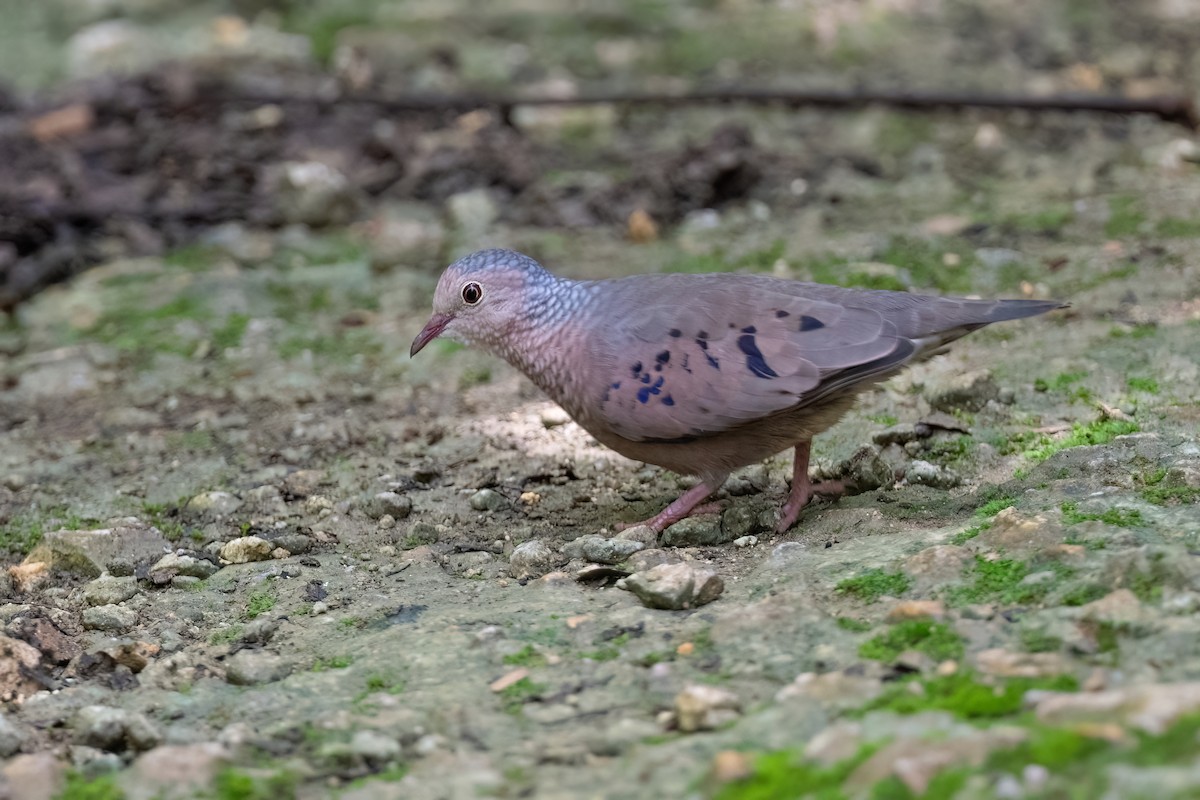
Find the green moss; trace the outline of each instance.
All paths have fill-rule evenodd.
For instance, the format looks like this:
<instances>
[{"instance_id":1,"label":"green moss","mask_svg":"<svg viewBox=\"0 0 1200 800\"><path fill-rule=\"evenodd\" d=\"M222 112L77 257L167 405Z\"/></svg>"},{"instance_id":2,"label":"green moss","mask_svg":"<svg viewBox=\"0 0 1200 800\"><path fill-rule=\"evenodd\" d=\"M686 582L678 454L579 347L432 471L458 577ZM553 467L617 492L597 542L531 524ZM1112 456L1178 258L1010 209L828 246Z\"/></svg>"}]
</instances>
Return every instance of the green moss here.
<instances>
[{"instance_id":1,"label":"green moss","mask_svg":"<svg viewBox=\"0 0 1200 800\"><path fill-rule=\"evenodd\" d=\"M621 650L630 640L630 634L627 632L606 638L603 634L594 643L604 645L590 652L581 653L581 657L597 661L605 661L614 660L620 656Z\"/></svg>"},{"instance_id":2,"label":"green moss","mask_svg":"<svg viewBox=\"0 0 1200 800\"><path fill-rule=\"evenodd\" d=\"M976 509L976 515L983 517L993 517L1001 511L1015 505L1016 501L1012 496L1003 495L987 500L983 505Z\"/></svg>"},{"instance_id":3,"label":"green moss","mask_svg":"<svg viewBox=\"0 0 1200 800\"><path fill-rule=\"evenodd\" d=\"M392 694L403 694L408 686L408 682L399 676L392 674L377 673L367 676L366 684L359 693L355 694L353 702L356 708L363 714L370 714L374 708L373 704L367 703L367 698L379 693Z\"/></svg>"},{"instance_id":4,"label":"green moss","mask_svg":"<svg viewBox=\"0 0 1200 800\"><path fill-rule=\"evenodd\" d=\"M881 151L897 157L905 155L921 144L930 141L933 135L933 123L928 115L915 113L889 112L883 118L880 126L877 144Z\"/></svg>"},{"instance_id":5,"label":"green moss","mask_svg":"<svg viewBox=\"0 0 1200 800\"><path fill-rule=\"evenodd\" d=\"M220 326L212 332L212 341L217 352L222 352L226 349L239 346L242 340L250 320L248 315L241 313L230 313Z\"/></svg>"},{"instance_id":6,"label":"green moss","mask_svg":"<svg viewBox=\"0 0 1200 800\"><path fill-rule=\"evenodd\" d=\"M156 353L173 353L179 355L189 355L195 348L195 344L179 336L174 330L181 320L206 321L212 316L204 298L190 294L183 294L158 306L147 309L145 299L138 293L130 292L129 296L105 311L85 334L95 340L104 343L135 358L140 364Z\"/></svg>"},{"instance_id":7,"label":"green moss","mask_svg":"<svg viewBox=\"0 0 1200 800\"><path fill-rule=\"evenodd\" d=\"M1200 237L1200 218L1183 218L1167 217L1158 221L1155 226L1155 234L1164 238L1195 238Z\"/></svg>"},{"instance_id":8,"label":"green moss","mask_svg":"<svg viewBox=\"0 0 1200 800\"><path fill-rule=\"evenodd\" d=\"M1157 325L1152 323L1145 323L1132 326L1128 328L1122 327L1114 327L1109 330L1109 337L1118 339L1122 338L1143 339L1153 337L1157 331Z\"/></svg>"},{"instance_id":9,"label":"green moss","mask_svg":"<svg viewBox=\"0 0 1200 800\"><path fill-rule=\"evenodd\" d=\"M877 414L875 415L870 415L867 417L870 421L889 427L896 425L899 421L898 417L888 414Z\"/></svg>"},{"instance_id":10,"label":"green moss","mask_svg":"<svg viewBox=\"0 0 1200 800\"><path fill-rule=\"evenodd\" d=\"M982 523L982 524L970 527L952 536L949 540L951 544L960 546L975 538L981 533L991 527L991 523Z\"/></svg>"},{"instance_id":11,"label":"green moss","mask_svg":"<svg viewBox=\"0 0 1200 800\"><path fill-rule=\"evenodd\" d=\"M366 691L371 692L387 692L390 694L402 694L407 683L393 675L386 675L377 673L372 675L367 675L366 687Z\"/></svg>"},{"instance_id":12,"label":"green moss","mask_svg":"<svg viewBox=\"0 0 1200 800\"><path fill-rule=\"evenodd\" d=\"M977 261L973 248L969 243L958 240L933 240L914 237L893 237L886 249L877 255L877 260L894 265L909 272L915 286L936 288L943 291L967 291L970 287L970 276ZM953 253L959 257L959 268L946 270L943 260L946 253Z\"/></svg>"},{"instance_id":13,"label":"green moss","mask_svg":"<svg viewBox=\"0 0 1200 800\"><path fill-rule=\"evenodd\" d=\"M147 522L158 529L169 541L177 541L183 538L188 531L179 519L179 511L186 503L186 498L173 505L158 503L144 502L141 507L142 514Z\"/></svg>"},{"instance_id":14,"label":"green moss","mask_svg":"<svg viewBox=\"0 0 1200 800\"><path fill-rule=\"evenodd\" d=\"M1055 233L1068 224L1074 219L1074 211L1069 205L1056 205L1036 211L1011 215L1004 220L1007 225L1019 231L1034 233Z\"/></svg>"},{"instance_id":15,"label":"green moss","mask_svg":"<svg viewBox=\"0 0 1200 800\"><path fill-rule=\"evenodd\" d=\"M1102 621L1096 624L1095 637L1097 645L1097 651L1102 654L1115 655L1120 651L1120 636L1129 630L1125 623L1116 623L1109 621Z\"/></svg>"},{"instance_id":16,"label":"green moss","mask_svg":"<svg viewBox=\"0 0 1200 800\"><path fill-rule=\"evenodd\" d=\"M490 367L486 366L482 366L475 368L469 368L463 371L459 380L459 387L460 391L476 386L490 383L492 379L492 372Z\"/></svg>"},{"instance_id":17,"label":"green moss","mask_svg":"<svg viewBox=\"0 0 1200 800\"><path fill-rule=\"evenodd\" d=\"M1043 600L1059 579L1070 577L1074 572L1070 568L1055 562L1047 564L1039 570L1055 572L1055 579L1029 584L1023 583L1024 579L1034 571L1028 563L1009 559L988 560L982 556L976 556L975 563L968 576L970 583L951 590L948 595L949 602L958 605L991 602L1022 605L1037 603Z\"/></svg>"},{"instance_id":18,"label":"green moss","mask_svg":"<svg viewBox=\"0 0 1200 800\"><path fill-rule=\"evenodd\" d=\"M651 667L659 663L674 661L676 656L675 651L652 651L637 659L637 663L641 666L646 667Z\"/></svg>"},{"instance_id":19,"label":"green moss","mask_svg":"<svg viewBox=\"0 0 1200 800\"><path fill-rule=\"evenodd\" d=\"M253 619L272 610L275 606L277 602L277 598L274 592L270 590L262 590L253 593L249 596L244 614L243 615L246 620Z\"/></svg>"},{"instance_id":20,"label":"green moss","mask_svg":"<svg viewBox=\"0 0 1200 800\"><path fill-rule=\"evenodd\" d=\"M1079 584L1067 590L1062 596L1060 601L1063 605L1071 607L1079 607L1099 599L1109 593L1108 588L1100 584L1088 582Z\"/></svg>"},{"instance_id":21,"label":"green moss","mask_svg":"<svg viewBox=\"0 0 1200 800\"><path fill-rule=\"evenodd\" d=\"M1074 731L1054 728L1039 727L1032 730L1028 739L1011 749L999 751L989 757L986 768L995 771L1020 773L1028 764L1036 764L1051 769L1060 769L1079 762L1103 751L1111 749L1111 745L1104 739L1084 736Z\"/></svg>"},{"instance_id":22,"label":"green moss","mask_svg":"<svg viewBox=\"0 0 1200 800\"><path fill-rule=\"evenodd\" d=\"M865 704L854 712L857 717L870 711L883 710L906 715L931 710L949 711L959 718L974 720L996 719L1018 715L1022 712L1024 694L1031 690L1076 691L1079 683L1073 676L1065 675L1046 678L1015 678L994 682L983 682L971 672L960 672L952 675L904 682L892 685L881 695Z\"/></svg>"},{"instance_id":23,"label":"green moss","mask_svg":"<svg viewBox=\"0 0 1200 800\"><path fill-rule=\"evenodd\" d=\"M681 253L667 263L663 270L667 272L700 273L738 271L769 271L785 254L786 242L780 238L768 247L749 251L737 258L728 257L723 249L719 248L710 253L693 254Z\"/></svg>"},{"instance_id":24,"label":"green moss","mask_svg":"<svg viewBox=\"0 0 1200 800\"><path fill-rule=\"evenodd\" d=\"M850 632L859 633L869 631L873 626L868 622L849 617L838 617L836 621L839 628Z\"/></svg>"},{"instance_id":25,"label":"green moss","mask_svg":"<svg viewBox=\"0 0 1200 800\"><path fill-rule=\"evenodd\" d=\"M1103 738L1085 735L1077 730L1030 724L1026 726L1027 738L1013 747L992 752L980 769L968 771L961 767L941 774L951 776L976 773L987 775L989 784L1001 775L1021 775L1028 766L1037 765L1050 771L1049 786L1036 796L1047 798L1094 798L1108 795L1107 772L1112 764L1127 764L1137 767L1189 766L1195 761L1197 737L1200 733L1200 715L1189 715L1180 719L1161 735L1157 736L1135 730L1130 732L1131 742L1112 742ZM1171 797L1191 797L1194 793L1185 788L1181 794L1172 794ZM924 798L931 797L936 778Z\"/></svg>"},{"instance_id":26,"label":"green moss","mask_svg":"<svg viewBox=\"0 0 1200 800\"><path fill-rule=\"evenodd\" d=\"M1110 216L1105 225L1105 234L1111 238L1122 238L1137 235L1146 219L1139 205L1137 198L1129 196L1118 196L1110 198L1109 203Z\"/></svg>"},{"instance_id":27,"label":"green moss","mask_svg":"<svg viewBox=\"0 0 1200 800\"><path fill-rule=\"evenodd\" d=\"M1039 628L1026 628L1021 631L1020 636L1021 645L1025 651L1033 653L1050 652L1058 652L1062 647L1063 641L1060 637L1051 635Z\"/></svg>"},{"instance_id":28,"label":"green moss","mask_svg":"<svg viewBox=\"0 0 1200 800\"><path fill-rule=\"evenodd\" d=\"M912 650L925 654L935 661L961 658L964 651L963 641L958 635L944 624L925 620L909 620L897 624L862 644L858 650L859 657L888 662L894 661L903 651Z\"/></svg>"},{"instance_id":29,"label":"green moss","mask_svg":"<svg viewBox=\"0 0 1200 800\"><path fill-rule=\"evenodd\" d=\"M703 254L681 254L666 263L663 268L664 272L681 273L703 273L728 271L730 267L720 253L707 253Z\"/></svg>"},{"instance_id":30,"label":"green moss","mask_svg":"<svg viewBox=\"0 0 1200 800\"><path fill-rule=\"evenodd\" d=\"M201 272L209 270L222 256L220 250L212 246L206 245L188 245L177 249L165 255L163 259L164 266L175 269L181 269L192 272Z\"/></svg>"},{"instance_id":31,"label":"green moss","mask_svg":"<svg viewBox=\"0 0 1200 800\"><path fill-rule=\"evenodd\" d=\"M112 775L103 775L90 778L72 770L66 774L66 782L62 790L54 795L55 800L124 800L125 796Z\"/></svg>"},{"instance_id":32,"label":"green moss","mask_svg":"<svg viewBox=\"0 0 1200 800\"><path fill-rule=\"evenodd\" d=\"M906 714L933 708L952 711L961 718L978 721L1010 718L1021 722L1027 737L1008 748L993 751L980 767L954 766L935 775L924 793L917 797L893 775L864 791L850 792L844 785L849 776L886 742L864 745L855 755L830 767L806 761L796 750L782 750L757 756L751 777L723 785L708 795L716 800L781 800L795 798L837 800L861 795L876 800L945 800L960 797L968 785L991 786L1003 775L1020 775L1032 764L1049 770L1047 787L1035 796L1046 798L1093 798L1107 795L1107 769L1115 763L1147 768L1191 765L1195 761L1197 739L1200 735L1200 714L1184 716L1160 736L1132 730L1127 741L1114 742L1069 728L1054 728L1021 717L1022 695L1029 690L1075 691L1077 687L1073 678L1017 679L994 686L978 683L970 676L953 676L923 685L924 696L937 705L893 707L875 700L875 707ZM904 695L917 698L905 684L895 688ZM1180 798L1194 796L1185 789Z\"/></svg>"},{"instance_id":33,"label":"green moss","mask_svg":"<svg viewBox=\"0 0 1200 800\"><path fill-rule=\"evenodd\" d=\"M1050 379L1045 379L1039 378L1034 380L1034 387L1035 391L1043 392L1050 391L1064 391L1087 376L1087 373L1081 372L1076 372L1072 373L1061 373Z\"/></svg>"},{"instance_id":34,"label":"green moss","mask_svg":"<svg viewBox=\"0 0 1200 800\"><path fill-rule=\"evenodd\" d=\"M1200 488L1187 486L1166 485L1165 481L1168 472L1164 467L1142 474L1137 478L1143 487L1140 494L1146 501L1156 505L1170 505L1176 503L1190 503L1200 501Z\"/></svg>"},{"instance_id":35,"label":"green moss","mask_svg":"<svg viewBox=\"0 0 1200 800\"><path fill-rule=\"evenodd\" d=\"M227 627L218 629L211 634L209 638L209 642L214 645L225 644L235 641L241 637L244 629L241 624L235 624Z\"/></svg>"},{"instance_id":36,"label":"green moss","mask_svg":"<svg viewBox=\"0 0 1200 800\"><path fill-rule=\"evenodd\" d=\"M1128 587L1142 602L1152 604L1161 601L1163 592L1163 581L1151 572L1135 572L1129 578Z\"/></svg>"},{"instance_id":37,"label":"green moss","mask_svg":"<svg viewBox=\"0 0 1200 800\"><path fill-rule=\"evenodd\" d=\"M344 669L349 667L353 662L353 657L348 655L339 655L341 656L322 657L318 657L314 662L311 668L312 672L323 672L336 669Z\"/></svg>"},{"instance_id":38,"label":"green moss","mask_svg":"<svg viewBox=\"0 0 1200 800\"><path fill-rule=\"evenodd\" d=\"M354 6L363 4L350 2L347 8L340 9L322 4L307 4L287 3L282 6L287 12L283 19L284 29L290 32L299 33L308 37L314 58L321 64L329 65L336 47L338 35L345 28L370 25L373 21L371 16Z\"/></svg>"},{"instance_id":39,"label":"green moss","mask_svg":"<svg viewBox=\"0 0 1200 800\"><path fill-rule=\"evenodd\" d=\"M308 284L300 284L293 282L280 281L267 283L264 290L274 303L274 314L282 320L292 323L301 323L315 315L331 311L334 304L328 287Z\"/></svg>"},{"instance_id":40,"label":"green moss","mask_svg":"<svg viewBox=\"0 0 1200 800\"><path fill-rule=\"evenodd\" d=\"M378 358L384 351L384 345L371 330L357 329L345 330L339 328L335 333L307 332L290 336L280 343L277 349L281 358L289 360L307 352L311 353L313 357L333 362L349 362L358 357Z\"/></svg>"},{"instance_id":41,"label":"green moss","mask_svg":"<svg viewBox=\"0 0 1200 800\"><path fill-rule=\"evenodd\" d=\"M614 660L618 658L620 654L619 648L608 646L610 647L602 647L595 650L584 652L580 654L582 658L601 662Z\"/></svg>"},{"instance_id":42,"label":"green moss","mask_svg":"<svg viewBox=\"0 0 1200 800\"><path fill-rule=\"evenodd\" d=\"M21 514L12 518L6 523L0 525L0 554L27 555L42 539L45 529L45 521L40 515L30 514Z\"/></svg>"},{"instance_id":43,"label":"green moss","mask_svg":"<svg viewBox=\"0 0 1200 800\"><path fill-rule=\"evenodd\" d=\"M1036 463L1043 461L1061 450L1082 446L1091 446L1104 444L1119 436L1137 432L1141 429L1135 422L1122 420L1106 419L1090 423L1075 423L1069 436L1056 440L1045 437L1035 446L1025 451L1023 456Z\"/></svg>"},{"instance_id":44,"label":"green moss","mask_svg":"<svg viewBox=\"0 0 1200 800\"><path fill-rule=\"evenodd\" d=\"M546 661L545 657L535 649L533 645L526 645L518 652L503 656L503 664L515 666L536 667L545 665Z\"/></svg>"},{"instance_id":45,"label":"green moss","mask_svg":"<svg viewBox=\"0 0 1200 800\"><path fill-rule=\"evenodd\" d=\"M397 782L402 780L408 775L410 768L407 764L391 764L379 772L357 778L346 784L347 789L356 789L374 782Z\"/></svg>"},{"instance_id":46,"label":"green moss","mask_svg":"<svg viewBox=\"0 0 1200 800\"><path fill-rule=\"evenodd\" d=\"M799 264L800 270L814 281L849 287L898 291L907 291L912 286L937 289L944 292L967 292L970 288L971 267L975 262L974 249L965 242L946 240L929 241L921 238L894 237L884 249L871 255L871 261L889 264L906 273L911 280L907 282L898 276L858 267L856 260L839 255L829 254L807 258ZM961 267L950 271L943 266L943 257L948 251L959 256Z\"/></svg>"},{"instance_id":47,"label":"green moss","mask_svg":"<svg viewBox=\"0 0 1200 800\"><path fill-rule=\"evenodd\" d=\"M298 780L295 775L288 772L281 772L265 777L256 777L236 769L231 768L222 771L216 778L211 796L218 800L289 800L296 797Z\"/></svg>"},{"instance_id":48,"label":"green moss","mask_svg":"<svg viewBox=\"0 0 1200 800\"><path fill-rule=\"evenodd\" d=\"M952 465L963 462L970 457L975 445L974 439L966 434L949 439L944 439L936 441L927 448L924 454L927 459L943 465Z\"/></svg>"},{"instance_id":49,"label":"green moss","mask_svg":"<svg viewBox=\"0 0 1200 800\"><path fill-rule=\"evenodd\" d=\"M519 638L530 642L552 648L565 646L566 642L563 635L563 629L561 625L546 625L529 632L520 634Z\"/></svg>"},{"instance_id":50,"label":"green moss","mask_svg":"<svg viewBox=\"0 0 1200 800\"><path fill-rule=\"evenodd\" d=\"M1076 524L1086 521L1100 521L1106 524L1118 527L1137 527L1146 524L1139 510L1133 509L1112 508L1100 513L1078 511L1077 504L1073 502L1065 502L1060 505L1064 521L1068 524Z\"/></svg>"},{"instance_id":51,"label":"green moss","mask_svg":"<svg viewBox=\"0 0 1200 800\"><path fill-rule=\"evenodd\" d=\"M499 694L502 706L507 713L519 713L524 704L535 698L545 691L545 687L525 677L502 690Z\"/></svg>"},{"instance_id":52,"label":"green moss","mask_svg":"<svg viewBox=\"0 0 1200 800\"><path fill-rule=\"evenodd\" d=\"M1159 737L1140 731L1133 732L1137 740L1136 748L1125 759L1136 766L1149 767L1164 766L1172 764L1194 762L1197 752L1197 743L1200 739L1200 714L1192 714L1181 717Z\"/></svg>"},{"instance_id":53,"label":"green moss","mask_svg":"<svg viewBox=\"0 0 1200 800\"><path fill-rule=\"evenodd\" d=\"M828 800L844 797L841 787L846 778L879 748L880 744L864 745L855 755L832 766L824 766L804 759L801 753L791 750L783 750L762 754L755 758L752 774L745 779L726 784L712 795L713 800L782 800L786 798L812 797Z\"/></svg>"},{"instance_id":54,"label":"green moss","mask_svg":"<svg viewBox=\"0 0 1200 800\"><path fill-rule=\"evenodd\" d=\"M1131 377L1127 379L1127 386L1132 390L1150 394L1158 394L1160 390L1158 382L1154 378L1136 377Z\"/></svg>"},{"instance_id":55,"label":"green moss","mask_svg":"<svg viewBox=\"0 0 1200 800\"><path fill-rule=\"evenodd\" d=\"M199 452L211 451L218 444L212 432L204 430L189 430L181 432L172 432L167 434L166 441L169 449Z\"/></svg>"},{"instance_id":56,"label":"green moss","mask_svg":"<svg viewBox=\"0 0 1200 800\"><path fill-rule=\"evenodd\" d=\"M1064 394L1073 401L1093 402L1094 394L1086 387L1073 385L1087 377L1086 373L1077 372L1073 373L1061 373L1050 380L1039 378L1034 381L1034 391L1045 392L1055 392Z\"/></svg>"},{"instance_id":57,"label":"green moss","mask_svg":"<svg viewBox=\"0 0 1200 800\"><path fill-rule=\"evenodd\" d=\"M871 569L856 577L845 579L837 584L836 589L838 593L855 597L867 603L872 603L885 595L898 597L908 590L911 585L911 579L902 573L887 573L878 569Z\"/></svg>"}]
</instances>

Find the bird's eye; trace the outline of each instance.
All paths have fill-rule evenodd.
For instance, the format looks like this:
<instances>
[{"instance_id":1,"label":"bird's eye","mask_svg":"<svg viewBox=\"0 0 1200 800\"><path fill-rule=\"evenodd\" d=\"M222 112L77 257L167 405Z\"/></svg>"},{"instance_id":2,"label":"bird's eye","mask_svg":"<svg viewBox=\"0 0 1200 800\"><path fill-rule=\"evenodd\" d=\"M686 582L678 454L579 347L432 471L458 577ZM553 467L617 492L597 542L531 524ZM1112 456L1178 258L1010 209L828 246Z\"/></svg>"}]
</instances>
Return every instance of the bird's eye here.
<instances>
[{"instance_id":1,"label":"bird's eye","mask_svg":"<svg viewBox=\"0 0 1200 800\"><path fill-rule=\"evenodd\" d=\"M464 302L469 305L475 305L479 303L482 298L483 292L482 287L477 282L468 282L462 288L461 295Z\"/></svg>"}]
</instances>

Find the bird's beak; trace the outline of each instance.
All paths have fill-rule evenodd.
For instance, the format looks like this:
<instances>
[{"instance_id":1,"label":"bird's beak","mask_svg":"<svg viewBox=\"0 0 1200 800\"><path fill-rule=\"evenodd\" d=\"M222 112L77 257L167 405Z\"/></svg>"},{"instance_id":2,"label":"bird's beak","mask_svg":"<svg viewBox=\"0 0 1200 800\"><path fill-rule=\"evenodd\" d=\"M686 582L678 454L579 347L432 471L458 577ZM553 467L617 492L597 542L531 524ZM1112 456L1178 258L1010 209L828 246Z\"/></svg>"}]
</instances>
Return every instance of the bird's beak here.
<instances>
[{"instance_id":1,"label":"bird's beak","mask_svg":"<svg viewBox=\"0 0 1200 800\"><path fill-rule=\"evenodd\" d=\"M415 356L419 352L431 341L440 335L452 318L449 314L434 313L427 323L413 341L410 350L410 358Z\"/></svg>"}]
</instances>

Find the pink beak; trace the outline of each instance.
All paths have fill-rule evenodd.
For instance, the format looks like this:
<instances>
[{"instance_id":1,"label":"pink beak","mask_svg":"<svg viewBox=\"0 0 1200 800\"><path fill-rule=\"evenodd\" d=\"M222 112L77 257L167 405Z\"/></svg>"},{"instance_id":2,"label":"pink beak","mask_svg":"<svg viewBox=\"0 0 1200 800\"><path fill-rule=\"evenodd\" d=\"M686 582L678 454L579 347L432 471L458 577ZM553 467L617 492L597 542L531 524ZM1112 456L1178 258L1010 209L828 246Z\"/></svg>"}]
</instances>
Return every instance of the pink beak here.
<instances>
[{"instance_id":1,"label":"pink beak","mask_svg":"<svg viewBox=\"0 0 1200 800\"><path fill-rule=\"evenodd\" d=\"M414 339L410 349L410 358L415 356L419 352L431 341L440 335L451 320L451 316L444 314L434 313L419 334Z\"/></svg>"}]
</instances>

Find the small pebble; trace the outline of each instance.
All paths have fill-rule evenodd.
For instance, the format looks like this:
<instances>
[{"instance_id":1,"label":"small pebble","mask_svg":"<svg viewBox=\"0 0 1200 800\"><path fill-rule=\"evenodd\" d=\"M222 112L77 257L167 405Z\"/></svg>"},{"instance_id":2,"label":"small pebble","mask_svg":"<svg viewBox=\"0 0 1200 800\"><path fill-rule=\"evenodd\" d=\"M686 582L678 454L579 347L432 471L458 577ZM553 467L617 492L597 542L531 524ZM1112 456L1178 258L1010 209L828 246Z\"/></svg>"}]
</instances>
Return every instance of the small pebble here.
<instances>
[{"instance_id":1,"label":"small pebble","mask_svg":"<svg viewBox=\"0 0 1200 800\"><path fill-rule=\"evenodd\" d=\"M385 514L378 519L378 527L381 529L386 530L394 528L397 520L390 514Z\"/></svg>"},{"instance_id":2,"label":"small pebble","mask_svg":"<svg viewBox=\"0 0 1200 800\"><path fill-rule=\"evenodd\" d=\"M540 415L541 423L547 428L551 428L560 426L570 421L569 415L559 406L552 406L543 410Z\"/></svg>"},{"instance_id":3,"label":"small pebble","mask_svg":"<svg viewBox=\"0 0 1200 800\"><path fill-rule=\"evenodd\" d=\"M728 783L749 777L753 771L753 766L748 756L744 753L732 750L725 750L715 753L712 764L712 773L714 780L720 783Z\"/></svg>"},{"instance_id":4,"label":"small pebble","mask_svg":"<svg viewBox=\"0 0 1200 800\"><path fill-rule=\"evenodd\" d=\"M508 502L504 497L494 490L485 488L479 490L472 495L469 500L469 504L472 509L479 511L493 511L501 509L507 506Z\"/></svg>"},{"instance_id":5,"label":"small pebble","mask_svg":"<svg viewBox=\"0 0 1200 800\"><path fill-rule=\"evenodd\" d=\"M753 535L745 535L734 540L733 544L738 547L743 548L753 546L758 544L758 537Z\"/></svg>"}]
</instances>

